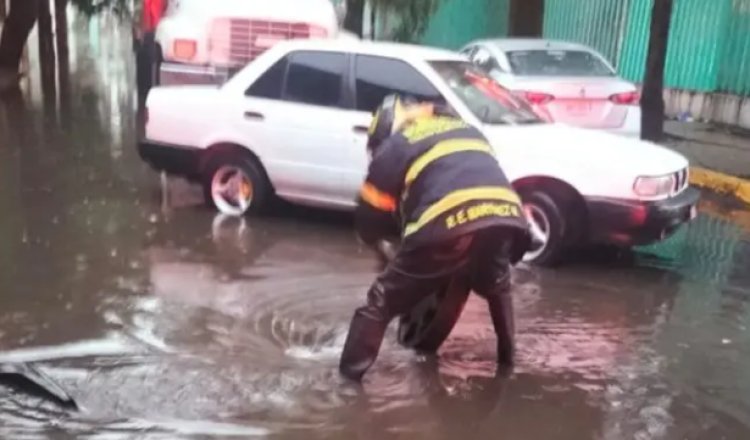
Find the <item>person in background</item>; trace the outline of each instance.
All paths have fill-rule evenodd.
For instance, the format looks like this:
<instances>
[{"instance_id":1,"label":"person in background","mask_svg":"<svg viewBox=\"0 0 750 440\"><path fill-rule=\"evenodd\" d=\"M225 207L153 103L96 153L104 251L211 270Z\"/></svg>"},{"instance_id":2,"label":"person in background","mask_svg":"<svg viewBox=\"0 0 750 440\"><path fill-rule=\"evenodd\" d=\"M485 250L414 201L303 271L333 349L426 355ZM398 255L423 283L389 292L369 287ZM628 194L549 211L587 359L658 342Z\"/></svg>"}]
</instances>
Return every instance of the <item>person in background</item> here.
<instances>
[{"instance_id":1,"label":"person in background","mask_svg":"<svg viewBox=\"0 0 750 440\"><path fill-rule=\"evenodd\" d=\"M366 179L361 189L355 216L357 233L364 243L378 249L382 240L400 237L401 244L396 254L370 288L366 305L355 310L340 361L340 373L358 382L376 360L386 329L392 319L408 312L420 301L451 280L453 275L468 268L472 290L487 300L498 344L498 362L503 366L512 366L515 346L513 309L510 293L510 266L518 262L527 251L531 243L528 224L519 197L510 185L486 139L479 130L437 108L434 103L419 102L393 95L386 97L372 120L367 147L371 160Z\"/></svg>"},{"instance_id":2,"label":"person in background","mask_svg":"<svg viewBox=\"0 0 750 440\"><path fill-rule=\"evenodd\" d=\"M158 85L158 59L159 55L156 47L155 36L156 30L168 6L168 0L143 0L140 6L140 19L134 30L134 49L136 53L137 75L137 83L140 100L144 101L147 94L151 87Z\"/></svg>"}]
</instances>

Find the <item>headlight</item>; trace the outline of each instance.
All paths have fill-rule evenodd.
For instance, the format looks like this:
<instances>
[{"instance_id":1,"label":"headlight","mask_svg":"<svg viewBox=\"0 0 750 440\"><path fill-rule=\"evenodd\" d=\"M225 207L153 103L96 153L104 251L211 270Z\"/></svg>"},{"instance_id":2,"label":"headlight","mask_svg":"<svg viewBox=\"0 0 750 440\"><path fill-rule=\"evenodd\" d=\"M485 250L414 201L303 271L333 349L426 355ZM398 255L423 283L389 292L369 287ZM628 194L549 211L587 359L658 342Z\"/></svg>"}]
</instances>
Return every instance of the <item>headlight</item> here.
<instances>
[{"instance_id":1,"label":"headlight","mask_svg":"<svg viewBox=\"0 0 750 440\"><path fill-rule=\"evenodd\" d=\"M674 186L674 175L668 175L667 176L647 177L640 177L635 180L634 190L637 195L644 197L656 197L670 194Z\"/></svg>"}]
</instances>

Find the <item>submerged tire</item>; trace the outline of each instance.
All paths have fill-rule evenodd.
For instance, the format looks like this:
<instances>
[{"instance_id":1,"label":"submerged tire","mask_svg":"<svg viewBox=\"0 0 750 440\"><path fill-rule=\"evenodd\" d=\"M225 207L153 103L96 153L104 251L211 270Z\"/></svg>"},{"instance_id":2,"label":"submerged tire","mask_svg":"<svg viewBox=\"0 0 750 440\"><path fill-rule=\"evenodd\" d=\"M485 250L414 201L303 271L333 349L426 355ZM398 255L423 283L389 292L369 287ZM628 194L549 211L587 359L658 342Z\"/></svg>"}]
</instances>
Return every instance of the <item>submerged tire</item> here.
<instances>
[{"instance_id":1,"label":"submerged tire","mask_svg":"<svg viewBox=\"0 0 750 440\"><path fill-rule=\"evenodd\" d=\"M408 314L403 316L399 319L398 340L402 346L426 353L435 353L448 337L459 320L469 296L470 290L464 280L457 278L441 290L429 296L422 301Z\"/></svg>"},{"instance_id":2,"label":"submerged tire","mask_svg":"<svg viewBox=\"0 0 750 440\"><path fill-rule=\"evenodd\" d=\"M528 263L539 266L554 267L560 263L564 254L566 241L567 217L565 208L551 196L543 192L538 191L527 194L522 194L523 204L532 224L532 249L525 255L524 260Z\"/></svg>"},{"instance_id":3,"label":"submerged tire","mask_svg":"<svg viewBox=\"0 0 750 440\"><path fill-rule=\"evenodd\" d=\"M238 216L261 213L266 206L270 193L270 185L260 165L252 158L244 154L226 152L217 155L211 159L205 170L202 181L205 201L208 205L227 215Z\"/></svg>"}]
</instances>

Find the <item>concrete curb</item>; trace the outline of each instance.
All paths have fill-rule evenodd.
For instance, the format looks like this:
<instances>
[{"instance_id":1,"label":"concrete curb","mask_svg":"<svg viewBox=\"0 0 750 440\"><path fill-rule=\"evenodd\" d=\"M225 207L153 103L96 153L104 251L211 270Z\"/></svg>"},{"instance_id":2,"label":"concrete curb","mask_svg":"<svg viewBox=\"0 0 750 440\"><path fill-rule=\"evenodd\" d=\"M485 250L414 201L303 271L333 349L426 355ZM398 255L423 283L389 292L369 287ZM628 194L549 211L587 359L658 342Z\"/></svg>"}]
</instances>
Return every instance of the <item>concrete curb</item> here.
<instances>
[{"instance_id":1,"label":"concrete curb","mask_svg":"<svg viewBox=\"0 0 750 440\"><path fill-rule=\"evenodd\" d=\"M707 188L716 192L726 194L730 194L750 205L750 181L718 172L698 167L691 167L690 172L690 183L696 186Z\"/></svg>"}]
</instances>

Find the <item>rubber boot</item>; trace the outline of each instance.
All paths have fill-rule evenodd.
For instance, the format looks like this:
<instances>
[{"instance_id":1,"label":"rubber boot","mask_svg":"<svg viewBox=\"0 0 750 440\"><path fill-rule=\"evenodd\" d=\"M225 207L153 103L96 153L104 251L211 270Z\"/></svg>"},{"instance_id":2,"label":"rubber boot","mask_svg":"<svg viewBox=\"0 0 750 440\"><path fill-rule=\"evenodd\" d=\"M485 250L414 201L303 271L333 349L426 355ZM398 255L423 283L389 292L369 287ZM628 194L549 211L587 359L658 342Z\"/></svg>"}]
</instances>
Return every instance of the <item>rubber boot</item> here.
<instances>
[{"instance_id":1,"label":"rubber boot","mask_svg":"<svg viewBox=\"0 0 750 440\"><path fill-rule=\"evenodd\" d=\"M515 334L514 315L512 297L507 292L496 295L490 295L487 299L490 313L497 339L497 346L498 364L507 367L512 367L514 363L515 347Z\"/></svg>"},{"instance_id":2,"label":"rubber boot","mask_svg":"<svg viewBox=\"0 0 750 440\"><path fill-rule=\"evenodd\" d=\"M354 381L361 381L363 376L376 360L387 328L388 322L374 316L370 307L363 307L356 311L352 320L340 362L339 368L342 375Z\"/></svg>"}]
</instances>

